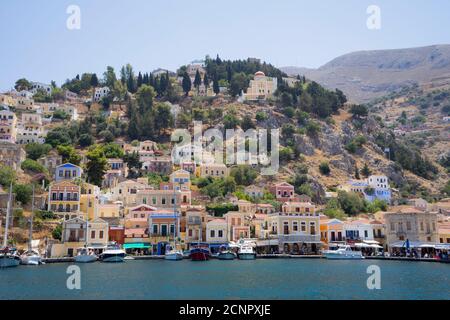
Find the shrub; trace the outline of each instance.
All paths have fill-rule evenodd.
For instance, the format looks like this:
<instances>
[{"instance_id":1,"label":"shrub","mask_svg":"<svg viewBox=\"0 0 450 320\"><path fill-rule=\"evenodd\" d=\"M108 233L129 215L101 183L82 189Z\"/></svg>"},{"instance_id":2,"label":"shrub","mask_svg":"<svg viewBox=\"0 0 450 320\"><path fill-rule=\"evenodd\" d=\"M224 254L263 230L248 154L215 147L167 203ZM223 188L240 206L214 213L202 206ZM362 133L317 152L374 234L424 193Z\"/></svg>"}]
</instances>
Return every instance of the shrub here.
<instances>
[{"instance_id":1,"label":"shrub","mask_svg":"<svg viewBox=\"0 0 450 320\"><path fill-rule=\"evenodd\" d=\"M21 168L26 171L30 171L34 173L47 173L47 169L45 167L34 160L30 159L26 159L21 165Z\"/></svg>"},{"instance_id":2,"label":"shrub","mask_svg":"<svg viewBox=\"0 0 450 320\"><path fill-rule=\"evenodd\" d=\"M329 163L327 162L322 162L321 164L320 162L319 169L322 175L329 175L331 171L330 166L329 168Z\"/></svg>"}]
</instances>

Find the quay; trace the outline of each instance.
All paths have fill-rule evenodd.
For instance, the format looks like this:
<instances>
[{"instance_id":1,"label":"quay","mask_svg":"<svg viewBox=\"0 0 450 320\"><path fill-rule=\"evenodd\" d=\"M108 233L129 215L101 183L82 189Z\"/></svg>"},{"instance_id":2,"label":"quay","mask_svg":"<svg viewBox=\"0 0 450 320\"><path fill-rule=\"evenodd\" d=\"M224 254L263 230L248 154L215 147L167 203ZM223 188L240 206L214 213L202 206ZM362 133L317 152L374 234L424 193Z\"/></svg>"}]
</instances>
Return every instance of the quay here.
<instances>
[{"instance_id":1,"label":"quay","mask_svg":"<svg viewBox=\"0 0 450 320\"><path fill-rule=\"evenodd\" d=\"M422 258L402 257L377 257L367 256L369 257L365 257L365 259L370 260L381 260L400 261L420 262L425 262L444 263L450 263L450 260L446 260L429 258Z\"/></svg>"}]
</instances>

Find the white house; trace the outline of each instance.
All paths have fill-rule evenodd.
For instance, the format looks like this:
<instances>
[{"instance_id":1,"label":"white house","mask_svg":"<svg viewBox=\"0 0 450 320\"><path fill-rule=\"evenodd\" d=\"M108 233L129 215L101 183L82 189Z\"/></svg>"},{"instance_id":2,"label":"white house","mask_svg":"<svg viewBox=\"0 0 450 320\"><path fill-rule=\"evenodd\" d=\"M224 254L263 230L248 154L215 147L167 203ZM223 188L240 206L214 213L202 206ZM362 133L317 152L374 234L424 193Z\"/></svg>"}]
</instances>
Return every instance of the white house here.
<instances>
[{"instance_id":1,"label":"white house","mask_svg":"<svg viewBox=\"0 0 450 320\"><path fill-rule=\"evenodd\" d=\"M109 88L105 86L106 87L96 88L95 90L94 97L94 101L98 102L99 101L100 101L110 93L110 89Z\"/></svg>"},{"instance_id":2,"label":"white house","mask_svg":"<svg viewBox=\"0 0 450 320\"><path fill-rule=\"evenodd\" d=\"M50 95L52 92L52 86L47 84L36 82L31 82L31 87L30 91L33 95L37 93L39 91L37 90L42 90L48 95Z\"/></svg>"},{"instance_id":3,"label":"white house","mask_svg":"<svg viewBox=\"0 0 450 320\"><path fill-rule=\"evenodd\" d=\"M209 221L206 225L206 242L211 243L228 243L227 232L228 234L227 229L228 231L227 223L225 219L215 219L211 221Z\"/></svg>"}]
</instances>

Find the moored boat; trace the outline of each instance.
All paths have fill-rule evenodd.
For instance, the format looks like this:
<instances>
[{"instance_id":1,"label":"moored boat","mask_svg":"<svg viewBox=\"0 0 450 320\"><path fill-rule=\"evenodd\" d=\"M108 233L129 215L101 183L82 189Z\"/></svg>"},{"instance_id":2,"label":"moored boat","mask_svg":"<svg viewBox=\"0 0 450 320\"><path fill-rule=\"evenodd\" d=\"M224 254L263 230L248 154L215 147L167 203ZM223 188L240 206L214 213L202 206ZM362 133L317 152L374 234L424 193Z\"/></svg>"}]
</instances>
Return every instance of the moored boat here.
<instances>
[{"instance_id":1,"label":"moored boat","mask_svg":"<svg viewBox=\"0 0 450 320\"><path fill-rule=\"evenodd\" d=\"M364 259L364 258L361 251L353 251L349 245L342 245L344 246L339 246L337 250L327 250L323 252L324 257L328 259L337 260L358 259Z\"/></svg>"},{"instance_id":2,"label":"moored boat","mask_svg":"<svg viewBox=\"0 0 450 320\"><path fill-rule=\"evenodd\" d=\"M238 252L238 258L241 260L255 260L256 258L256 254L252 246L246 245L242 246L241 246Z\"/></svg>"},{"instance_id":3,"label":"moored boat","mask_svg":"<svg viewBox=\"0 0 450 320\"><path fill-rule=\"evenodd\" d=\"M16 267L20 264L21 260L14 249L5 248L1 250L0 257L0 268L3 268Z\"/></svg>"},{"instance_id":4,"label":"moored boat","mask_svg":"<svg viewBox=\"0 0 450 320\"><path fill-rule=\"evenodd\" d=\"M220 248L220 252L218 253L217 258L220 260L233 260L237 258L237 255L232 251L223 246L223 247Z\"/></svg>"},{"instance_id":5,"label":"moored boat","mask_svg":"<svg viewBox=\"0 0 450 320\"><path fill-rule=\"evenodd\" d=\"M88 248L82 248L78 249L78 252L75 258L75 262L80 263L89 263L97 261L98 257L91 250L90 252Z\"/></svg>"},{"instance_id":6,"label":"moored boat","mask_svg":"<svg viewBox=\"0 0 450 320\"><path fill-rule=\"evenodd\" d=\"M110 243L103 252L100 256L100 260L103 262L109 262L113 263L118 262L123 262L126 255L126 253L122 248L121 250L120 246L115 243Z\"/></svg>"},{"instance_id":7,"label":"moored boat","mask_svg":"<svg viewBox=\"0 0 450 320\"><path fill-rule=\"evenodd\" d=\"M42 258L38 251L31 249L33 250L29 250L25 251L20 257L22 266L23 265L38 265L43 264Z\"/></svg>"},{"instance_id":8,"label":"moored boat","mask_svg":"<svg viewBox=\"0 0 450 320\"><path fill-rule=\"evenodd\" d=\"M165 259L166 260L176 261L183 260L183 252L179 250L177 250L168 245L166 248Z\"/></svg>"},{"instance_id":9,"label":"moored boat","mask_svg":"<svg viewBox=\"0 0 450 320\"><path fill-rule=\"evenodd\" d=\"M206 261L210 259L211 253L209 247L210 246L202 245L197 245L193 247L192 247L190 251L190 257L192 261Z\"/></svg>"}]
</instances>

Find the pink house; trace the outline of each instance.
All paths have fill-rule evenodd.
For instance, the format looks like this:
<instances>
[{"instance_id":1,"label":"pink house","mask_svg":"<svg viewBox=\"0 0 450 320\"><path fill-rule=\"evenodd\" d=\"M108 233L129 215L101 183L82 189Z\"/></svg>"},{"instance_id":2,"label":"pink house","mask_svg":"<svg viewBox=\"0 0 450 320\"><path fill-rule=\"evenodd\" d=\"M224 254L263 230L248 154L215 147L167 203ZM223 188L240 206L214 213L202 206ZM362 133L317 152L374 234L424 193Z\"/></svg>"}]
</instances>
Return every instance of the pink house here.
<instances>
[{"instance_id":1,"label":"pink house","mask_svg":"<svg viewBox=\"0 0 450 320\"><path fill-rule=\"evenodd\" d=\"M288 201L290 198L294 196L294 186L286 182L282 182L271 186L270 190L275 196L277 200L277 201L284 202Z\"/></svg>"}]
</instances>

